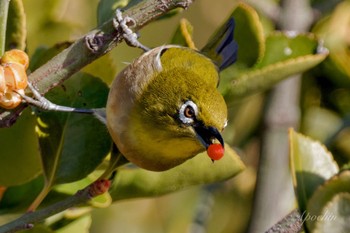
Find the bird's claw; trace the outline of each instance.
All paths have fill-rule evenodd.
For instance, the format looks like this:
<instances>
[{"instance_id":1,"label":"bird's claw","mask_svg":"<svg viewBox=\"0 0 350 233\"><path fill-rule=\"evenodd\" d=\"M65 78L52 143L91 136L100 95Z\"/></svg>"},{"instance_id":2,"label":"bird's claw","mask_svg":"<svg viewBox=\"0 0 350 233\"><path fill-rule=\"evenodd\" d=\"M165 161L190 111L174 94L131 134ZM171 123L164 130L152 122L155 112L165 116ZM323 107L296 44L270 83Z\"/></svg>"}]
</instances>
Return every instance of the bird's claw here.
<instances>
[{"instance_id":1,"label":"bird's claw","mask_svg":"<svg viewBox=\"0 0 350 233\"><path fill-rule=\"evenodd\" d=\"M29 82L27 87L29 88L33 95L33 97L30 97L22 93L17 92L21 97L23 102L33 106L37 107L41 109L47 110L51 110L51 107L49 106L55 105L52 103L39 93L37 89Z\"/></svg>"},{"instance_id":2,"label":"bird's claw","mask_svg":"<svg viewBox=\"0 0 350 233\"><path fill-rule=\"evenodd\" d=\"M151 50L138 41L138 35L134 32L132 31L128 25L129 24L131 24L131 27L136 25L136 23L134 19L128 16L124 17L123 18L122 13L120 9L117 9L115 14L115 18L113 18L113 23L114 27L117 31L122 30L123 35L122 33L123 38L128 45L130 46L139 48L145 51L145 52Z\"/></svg>"},{"instance_id":3,"label":"bird's claw","mask_svg":"<svg viewBox=\"0 0 350 233\"><path fill-rule=\"evenodd\" d=\"M24 94L17 92L21 97L23 102L43 110L50 111L71 112L86 113L90 114L94 113L93 110L87 109L81 109L58 105L53 103L47 99L42 95L39 92L29 81L28 83L28 87L31 91L34 97L30 97Z\"/></svg>"}]
</instances>

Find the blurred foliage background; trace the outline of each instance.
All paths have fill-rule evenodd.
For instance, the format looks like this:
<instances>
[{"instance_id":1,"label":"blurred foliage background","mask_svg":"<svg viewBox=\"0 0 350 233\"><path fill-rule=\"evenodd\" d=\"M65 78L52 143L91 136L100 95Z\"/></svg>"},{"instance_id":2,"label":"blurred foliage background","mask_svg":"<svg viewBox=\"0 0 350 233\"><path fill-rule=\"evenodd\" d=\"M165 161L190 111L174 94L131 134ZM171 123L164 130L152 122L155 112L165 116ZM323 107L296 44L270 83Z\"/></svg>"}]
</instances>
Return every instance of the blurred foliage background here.
<instances>
[{"instance_id":1,"label":"blurred foliage background","mask_svg":"<svg viewBox=\"0 0 350 233\"><path fill-rule=\"evenodd\" d=\"M192 232L225 233L254 231L250 225L252 216L256 180L260 156L266 142L267 110L273 101L273 92L267 91L228 101L229 111L231 115L230 124L225 131L225 141L235 148L246 166L245 170L237 176L225 182L209 185L191 187L181 191L154 198L143 198L119 201L105 208L92 209L92 214L74 221L67 218L72 224L62 223L67 228L61 228L57 223L54 228L59 232L94 232L105 233L114 232L151 233ZM304 1L313 18L305 30L313 33L312 37L322 38L323 43L315 46L314 39L310 39L310 47L314 50L327 48L329 52L328 58L316 67L302 74L300 94L298 100L297 122L292 122L290 126L299 127L301 132L325 144L331 152L340 166L348 163L350 156L349 131L350 93L350 47L350 1L337 1L315 0L313 1ZM74 1L64 0L23 0L27 23L27 52L31 57L39 47L51 47L60 42L73 41L97 26L97 14L98 0L78 0ZM185 11L172 17L152 22L140 31L140 41L151 48L170 42L179 24L181 18L186 18L193 26L193 39L198 49L202 48L214 32L228 17L239 2L234 0L197 0ZM102 78L107 85L118 72L135 58L141 54L140 50L129 47L123 43L107 55L82 70ZM283 14L277 17L273 12L284 1L264 0L244 0L258 12L264 38L271 35L283 27ZM262 67L269 63L274 63L269 58L263 59L259 53L255 68ZM283 200L291 210L297 206L293 194L291 198ZM270 167L272 176L279 176L281 169L288 169L288 164L282 168ZM238 65L222 75L228 75L232 72L243 72L246 68ZM44 226L32 232L53 232ZM270 206L270 210L264 214L271 216L277 206ZM15 216L0 217L0 224ZM74 209L65 213L66 216L75 216ZM240 48L249 48L249 44L239 44ZM33 153L37 152L19 151L18 154ZM32 144L38 143L33 139L25 143ZM297 21L300 12L294 12ZM288 154L281 153L288 161ZM287 135L287 130L283 128L283 134ZM276 205L284 205L276 200ZM287 109L287 115L289 106L280 106ZM17 127L23 129L18 121ZM109 69L103 68L108 63ZM39 187L42 181L38 180ZM276 37L270 37L271 41Z\"/></svg>"}]
</instances>

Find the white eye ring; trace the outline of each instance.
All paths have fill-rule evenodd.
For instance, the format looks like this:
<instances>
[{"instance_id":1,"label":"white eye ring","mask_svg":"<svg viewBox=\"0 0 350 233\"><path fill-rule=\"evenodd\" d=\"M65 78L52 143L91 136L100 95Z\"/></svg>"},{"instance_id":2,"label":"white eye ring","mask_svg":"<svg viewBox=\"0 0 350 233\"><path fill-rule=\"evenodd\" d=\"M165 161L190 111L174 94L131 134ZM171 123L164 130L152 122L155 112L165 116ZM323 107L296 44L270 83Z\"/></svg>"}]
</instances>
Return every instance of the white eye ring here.
<instances>
[{"instance_id":1,"label":"white eye ring","mask_svg":"<svg viewBox=\"0 0 350 233\"><path fill-rule=\"evenodd\" d=\"M194 120L198 113L198 108L196 104L192 101L188 100L180 107L179 114L179 119L180 119L182 123L186 124L190 124L194 122Z\"/></svg>"}]
</instances>

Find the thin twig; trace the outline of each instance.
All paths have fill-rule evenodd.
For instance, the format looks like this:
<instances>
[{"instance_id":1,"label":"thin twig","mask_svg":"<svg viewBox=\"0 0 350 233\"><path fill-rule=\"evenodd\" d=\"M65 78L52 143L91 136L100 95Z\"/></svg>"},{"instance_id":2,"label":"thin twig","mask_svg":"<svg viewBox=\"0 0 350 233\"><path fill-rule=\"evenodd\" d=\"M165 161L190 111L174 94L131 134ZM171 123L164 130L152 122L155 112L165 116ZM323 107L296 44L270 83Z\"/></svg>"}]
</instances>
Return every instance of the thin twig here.
<instances>
[{"instance_id":1,"label":"thin twig","mask_svg":"<svg viewBox=\"0 0 350 233\"><path fill-rule=\"evenodd\" d=\"M114 28L112 19L83 36L66 49L29 75L29 79L39 91L41 94L45 94L49 90L58 85L85 66L107 53L123 40L122 31L121 31ZM153 20L163 15L169 11L178 7L187 8L195 0L149 0L147 1L143 1L129 9L123 14L124 17L128 16L134 19L135 24L130 26L137 31ZM9 127L15 122L23 107L23 105L20 107L11 111L0 112L0 127Z\"/></svg>"},{"instance_id":2,"label":"thin twig","mask_svg":"<svg viewBox=\"0 0 350 233\"><path fill-rule=\"evenodd\" d=\"M4 225L0 227L0 233L9 233L32 228L34 223L42 221L46 218L63 211L71 207L86 203L88 201L91 199L90 190L90 185L85 188L79 191L74 195L60 202L58 202L46 208L38 210L33 212L29 212L16 219L15 220Z\"/></svg>"},{"instance_id":3,"label":"thin twig","mask_svg":"<svg viewBox=\"0 0 350 233\"><path fill-rule=\"evenodd\" d=\"M42 221L46 218L63 211L69 208L79 205L84 204L93 198L107 192L111 184L111 180L103 179L99 179L94 182L83 189L78 191L76 194L52 205L46 208L33 212L29 212L14 220L0 227L0 233L9 233L32 228L34 223Z\"/></svg>"},{"instance_id":4,"label":"thin twig","mask_svg":"<svg viewBox=\"0 0 350 233\"><path fill-rule=\"evenodd\" d=\"M27 213L20 217L0 227L0 233L8 233L30 228L33 227L34 223L42 221L48 217L72 207L84 204L94 197L100 195L108 190L111 184L111 181L116 174L117 173L116 169L123 165L127 162L114 145L108 167L102 175L94 182L83 189L78 191L75 195L69 197L60 202L54 204L42 209Z\"/></svg>"}]
</instances>

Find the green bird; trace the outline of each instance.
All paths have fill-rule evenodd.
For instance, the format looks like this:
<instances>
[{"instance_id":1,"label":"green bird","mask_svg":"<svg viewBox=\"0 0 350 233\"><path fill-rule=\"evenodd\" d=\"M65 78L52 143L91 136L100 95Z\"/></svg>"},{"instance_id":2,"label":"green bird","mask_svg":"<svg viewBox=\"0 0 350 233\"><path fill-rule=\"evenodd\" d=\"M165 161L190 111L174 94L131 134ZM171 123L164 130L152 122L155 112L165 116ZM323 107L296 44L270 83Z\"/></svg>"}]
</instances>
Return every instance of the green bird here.
<instances>
[{"instance_id":1,"label":"green bird","mask_svg":"<svg viewBox=\"0 0 350 233\"><path fill-rule=\"evenodd\" d=\"M237 46L233 39L234 22L232 18L221 31L220 40L207 46L207 54L214 52L209 50L214 47L218 65L201 53L189 48L172 45L167 45L155 48L143 54L128 66L114 79L110 90L106 108L107 126L113 140L122 154L130 161L138 166L149 170L158 171L166 170L178 165L215 144L215 149L208 153L212 159L218 159L223 155L224 141L220 133L225 127L227 123L227 109L224 99L217 89L219 81L219 70L225 68L236 60Z\"/></svg>"},{"instance_id":2,"label":"green bird","mask_svg":"<svg viewBox=\"0 0 350 233\"><path fill-rule=\"evenodd\" d=\"M106 108L107 126L111 135L119 150L127 159L140 167L157 171L169 169L181 163L202 151L212 143L212 139L217 139L223 146L223 140L219 132L223 130L227 121L227 109L224 99L216 89L219 78L216 66L205 56L189 48L167 45L150 50L137 59L118 75L111 86Z\"/></svg>"},{"instance_id":3,"label":"green bird","mask_svg":"<svg viewBox=\"0 0 350 233\"><path fill-rule=\"evenodd\" d=\"M224 141L220 133L225 127L227 123L227 108L224 99L217 89L219 81L219 71L235 62L237 53L237 43L233 40L234 22L232 18L219 30L211 41L201 52L189 48L176 45L165 45L149 50L144 46L138 46L148 51L135 60L116 76L110 88L106 109L80 109L55 105L44 98L28 83L36 99L22 96L28 103L50 110L85 113L92 114L105 123L114 142L119 150L129 161L142 168L154 171L163 171L178 165L206 149L211 160L219 160L224 155ZM116 25L121 25L126 27L126 23L120 18Z\"/></svg>"}]
</instances>

